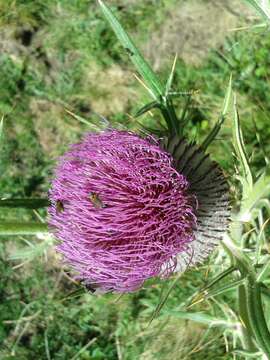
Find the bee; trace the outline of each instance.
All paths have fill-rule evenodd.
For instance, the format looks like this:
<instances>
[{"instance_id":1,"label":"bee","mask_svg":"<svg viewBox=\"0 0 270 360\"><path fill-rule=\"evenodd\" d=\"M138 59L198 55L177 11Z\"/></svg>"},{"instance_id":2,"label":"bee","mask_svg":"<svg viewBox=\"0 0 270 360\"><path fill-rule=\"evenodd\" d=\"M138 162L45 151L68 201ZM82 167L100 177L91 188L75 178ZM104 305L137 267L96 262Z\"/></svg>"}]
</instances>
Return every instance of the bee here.
<instances>
[{"instance_id":1,"label":"bee","mask_svg":"<svg viewBox=\"0 0 270 360\"><path fill-rule=\"evenodd\" d=\"M93 192L90 192L89 197L90 200L94 207L97 209L105 208L106 206L102 201L97 193Z\"/></svg>"},{"instance_id":2,"label":"bee","mask_svg":"<svg viewBox=\"0 0 270 360\"><path fill-rule=\"evenodd\" d=\"M58 214L64 211L64 206L62 201L58 200L56 202L56 210L57 214Z\"/></svg>"}]
</instances>

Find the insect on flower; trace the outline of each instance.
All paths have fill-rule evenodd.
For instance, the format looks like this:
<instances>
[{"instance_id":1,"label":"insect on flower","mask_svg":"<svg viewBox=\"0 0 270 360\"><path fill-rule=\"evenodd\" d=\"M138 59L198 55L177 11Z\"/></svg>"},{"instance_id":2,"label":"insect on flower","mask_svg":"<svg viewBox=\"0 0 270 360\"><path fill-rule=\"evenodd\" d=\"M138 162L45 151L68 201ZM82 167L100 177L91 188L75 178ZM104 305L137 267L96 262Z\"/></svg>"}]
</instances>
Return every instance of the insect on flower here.
<instances>
[{"instance_id":1,"label":"insect on flower","mask_svg":"<svg viewBox=\"0 0 270 360\"><path fill-rule=\"evenodd\" d=\"M72 145L59 161L50 192L51 206L49 210L51 228L60 242L57 248L63 255L64 261L71 266L75 274L75 278L90 286L88 290L98 292L114 291L120 293L134 291L140 288L147 279L154 277L166 277L175 272L184 271L187 267L202 262L219 242L227 228L229 212L227 183L222 172L198 146L176 136L159 140L152 137L143 138L131 132L110 130L96 134L88 134L80 143ZM59 198L69 202L66 211L59 210Z\"/></svg>"},{"instance_id":2,"label":"insect on flower","mask_svg":"<svg viewBox=\"0 0 270 360\"><path fill-rule=\"evenodd\" d=\"M62 201L58 200L56 202L56 209L57 213L60 213L64 211L64 206Z\"/></svg>"},{"instance_id":3,"label":"insect on flower","mask_svg":"<svg viewBox=\"0 0 270 360\"><path fill-rule=\"evenodd\" d=\"M105 208L106 206L101 200L98 194L93 192L90 192L89 197L90 200L95 208L98 209Z\"/></svg>"}]
</instances>

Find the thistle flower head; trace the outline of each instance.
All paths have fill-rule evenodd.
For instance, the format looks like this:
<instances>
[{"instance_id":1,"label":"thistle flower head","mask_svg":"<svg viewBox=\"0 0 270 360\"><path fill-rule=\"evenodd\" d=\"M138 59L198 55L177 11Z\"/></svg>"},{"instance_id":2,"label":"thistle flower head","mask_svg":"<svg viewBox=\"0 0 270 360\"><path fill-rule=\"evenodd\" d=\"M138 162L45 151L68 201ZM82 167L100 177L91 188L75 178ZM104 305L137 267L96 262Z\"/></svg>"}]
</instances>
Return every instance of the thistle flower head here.
<instances>
[{"instance_id":1,"label":"thistle flower head","mask_svg":"<svg viewBox=\"0 0 270 360\"><path fill-rule=\"evenodd\" d=\"M194 231L196 227L196 196L190 193L188 179L174 168L172 156L166 151L152 138L143 139L131 132L107 131L100 134L88 134L81 143L72 146L60 160L50 194L52 205L49 210L50 214L50 224L54 229L56 236L61 242L58 249L77 274L77 278L81 279L85 284L94 285L105 291L113 290L119 292L133 291L140 287L147 278L158 276L167 276L178 267L178 255L188 250L188 245L194 241Z\"/></svg>"},{"instance_id":2,"label":"thistle flower head","mask_svg":"<svg viewBox=\"0 0 270 360\"><path fill-rule=\"evenodd\" d=\"M200 262L207 256L222 237L228 222L228 197L227 184L221 171L196 145L187 143L185 139L176 136L159 142L151 137L144 139L130 132L109 130L98 134L88 134L82 142L71 146L60 160L56 170L50 193L51 206L49 210L50 216L50 224L60 242L58 249L76 273L76 277L86 285L105 291L127 292L136 290L150 277L165 277L176 271L183 271L188 266Z\"/></svg>"}]
</instances>

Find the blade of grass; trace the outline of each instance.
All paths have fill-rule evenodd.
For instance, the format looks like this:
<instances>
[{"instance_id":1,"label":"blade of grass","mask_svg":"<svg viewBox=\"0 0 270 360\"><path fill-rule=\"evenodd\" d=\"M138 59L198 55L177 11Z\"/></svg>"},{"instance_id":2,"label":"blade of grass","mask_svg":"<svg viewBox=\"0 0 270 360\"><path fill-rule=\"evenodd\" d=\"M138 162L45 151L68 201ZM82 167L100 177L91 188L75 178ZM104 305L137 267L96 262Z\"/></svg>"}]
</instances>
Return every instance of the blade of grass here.
<instances>
[{"instance_id":1,"label":"blade of grass","mask_svg":"<svg viewBox=\"0 0 270 360\"><path fill-rule=\"evenodd\" d=\"M160 81L150 66L144 58L140 52L115 16L110 9L102 0L98 0L98 2L104 15L106 19L109 23L114 31L118 39L124 48L127 52L136 68L151 91L150 93L154 99L158 101L162 97L164 93L164 89Z\"/></svg>"}]
</instances>

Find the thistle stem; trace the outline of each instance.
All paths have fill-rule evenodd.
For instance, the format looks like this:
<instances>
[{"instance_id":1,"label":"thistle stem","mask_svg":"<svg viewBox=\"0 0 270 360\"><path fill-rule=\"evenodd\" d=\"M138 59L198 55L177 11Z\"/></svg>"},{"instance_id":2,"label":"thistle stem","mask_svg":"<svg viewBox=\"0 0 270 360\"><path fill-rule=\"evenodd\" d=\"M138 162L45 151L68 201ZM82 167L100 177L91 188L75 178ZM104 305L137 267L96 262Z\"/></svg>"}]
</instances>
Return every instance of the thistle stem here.
<instances>
[{"instance_id":1,"label":"thistle stem","mask_svg":"<svg viewBox=\"0 0 270 360\"><path fill-rule=\"evenodd\" d=\"M39 233L46 233L48 232L48 228L47 224L43 223L33 222L20 223L18 222L1 222L0 225L0 236L11 235L33 235Z\"/></svg>"},{"instance_id":2,"label":"thistle stem","mask_svg":"<svg viewBox=\"0 0 270 360\"><path fill-rule=\"evenodd\" d=\"M243 254L239 248L232 241L229 236L225 236L224 241L225 248L233 258L233 260L241 273L242 277L246 277L246 282L244 285L244 289L241 290L241 294L243 303L239 309L240 315L245 325L246 329L245 335L255 338L258 346L264 353L266 357L270 360L270 334L265 317L262 301L262 286L257 280L256 273L250 260L247 256Z\"/></svg>"},{"instance_id":3,"label":"thistle stem","mask_svg":"<svg viewBox=\"0 0 270 360\"><path fill-rule=\"evenodd\" d=\"M243 325L241 326L242 338L242 344L244 349L248 351L253 352L257 351L257 349L254 345L251 334L253 333L252 328L250 324L247 306L247 301L246 290L244 285L240 285L238 289L238 305L239 313L240 317L244 324L244 327Z\"/></svg>"},{"instance_id":4,"label":"thistle stem","mask_svg":"<svg viewBox=\"0 0 270 360\"><path fill-rule=\"evenodd\" d=\"M261 284L248 278L248 280L246 283L245 288L247 296L247 307L250 324L251 324L257 343L269 360L270 358L270 333L265 319L263 306L262 301Z\"/></svg>"},{"instance_id":5,"label":"thistle stem","mask_svg":"<svg viewBox=\"0 0 270 360\"><path fill-rule=\"evenodd\" d=\"M36 209L41 208L48 207L50 203L48 199L40 198L41 199L35 198L27 198L25 199L6 199L0 200L0 207L17 208Z\"/></svg>"}]
</instances>

